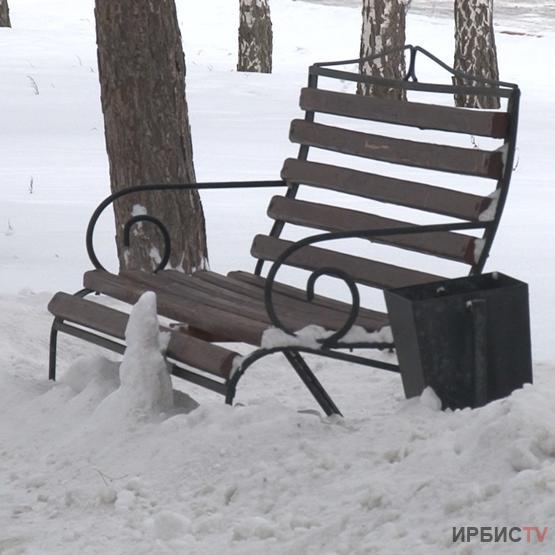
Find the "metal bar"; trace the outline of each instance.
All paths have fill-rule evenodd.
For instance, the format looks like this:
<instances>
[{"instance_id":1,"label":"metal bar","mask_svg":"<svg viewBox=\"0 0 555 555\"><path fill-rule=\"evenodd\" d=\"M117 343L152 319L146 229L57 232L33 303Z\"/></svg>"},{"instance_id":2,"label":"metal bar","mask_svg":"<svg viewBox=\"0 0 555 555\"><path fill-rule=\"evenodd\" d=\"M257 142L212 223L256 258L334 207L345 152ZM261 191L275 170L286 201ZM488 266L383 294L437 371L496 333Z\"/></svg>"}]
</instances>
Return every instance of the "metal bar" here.
<instances>
[{"instance_id":1,"label":"metal bar","mask_svg":"<svg viewBox=\"0 0 555 555\"><path fill-rule=\"evenodd\" d=\"M391 79L386 79L376 78L350 72L330 69L324 67L312 66L308 69L316 75L354 82L360 82L407 90L411 90L425 92L457 94L470 94L508 98L513 94L513 89L498 89L491 87L479 87L456 85L433 84L411 81L399 81Z\"/></svg>"},{"instance_id":2,"label":"metal bar","mask_svg":"<svg viewBox=\"0 0 555 555\"><path fill-rule=\"evenodd\" d=\"M472 318L472 327L474 358L474 406L479 407L485 405L488 399L487 360L487 352L488 354L486 323L487 325L487 304L485 299L474 299L468 302Z\"/></svg>"},{"instance_id":3,"label":"metal bar","mask_svg":"<svg viewBox=\"0 0 555 555\"><path fill-rule=\"evenodd\" d=\"M300 349L304 352L321 355L326 357L355 363L379 369L390 371L396 373L400 373L400 369L398 365L393 364L373 359L369 359L348 353L332 350L318 350Z\"/></svg>"},{"instance_id":4,"label":"metal bar","mask_svg":"<svg viewBox=\"0 0 555 555\"><path fill-rule=\"evenodd\" d=\"M358 64L367 61L371 61L388 55L400 51L410 50L411 54L411 59L416 52L420 52L441 67L453 75L458 77L476 82L502 87L514 88L518 86L513 83L489 79L481 76L469 74L453 68L445 63L427 50L417 45L408 44L401 47L390 48L373 55L365 57L353 59L328 62L319 62L312 65L311 68L314 67L320 68L325 66L329 67L341 65Z\"/></svg>"},{"instance_id":5,"label":"metal bar","mask_svg":"<svg viewBox=\"0 0 555 555\"><path fill-rule=\"evenodd\" d=\"M284 355L287 359L323 410L327 416L334 414L342 415L341 413L329 395L301 356L298 351L288 349L283 351Z\"/></svg>"},{"instance_id":6,"label":"metal bar","mask_svg":"<svg viewBox=\"0 0 555 555\"><path fill-rule=\"evenodd\" d=\"M55 317L52 324L50 336L49 349L49 380L55 381L56 377L57 355L57 338L58 332L64 324L62 318ZM73 295L82 298L93 292L87 288L82 288Z\"/></svg>"},{"instance_id":7,"label":"metal bar","mask_svg":"<svg viewBox=\"0 0 555 555\"><path fill-rule=\"evenodd\" d=\"M96 269L104 270L104 268L98 259L94 250L93 240L94 230L99 217L106 208L117 199L130 194L151 191L174 191L223 189L258 188L282 187L287 184L281 180L274 180L271 181L220 182L187 184L150 184L142 186L136 186L123 189L112 194L107 197L97 206L90 219L87 227L86 236L86 247L89 258ZM156 224L159 229L163 232L165 228L162 222L152 217L150 221ZM169 245L166 244L165 250L169 251ZM156 271L162 269L160 264Z\"/></svg>"},{"instance_id":8,"label":"metal bar","mask_svg":"<svg viewBox=\"0 0 555 555\"><path fill-rule=\"evenodd\" d=\"M508 102L507 112L509 116L510 127L508 136L504 144L507 149L506 156L504 162L503 176L498 183L498 188L500 191L495 217L491 226L484 235L485 242L484 247L478 261L471 271L471 274L480 274L483 270L500 223L501 217L506 201L513 169L517 135L520 98L520 89L516 87Z\"/></svg>"},{"instance_id":9,"label":"metal bar","mask_svg":"<svg viewBox=\"0 0 555 555\"><path fill-rule=\"evenodd\" d=\"M338 342L333 345L333 349L367 349L386 350L390 350L394 349L394 344L390 342L367 342L359 341L361 342L346 343Z\"/></svg>"},{"instance_id":10,"label":"metal bar","mask_svg":"<svg viewBox=\"0 0 555 555\"><path fill-rule=\"evenodd\" d=\"M49 380L55 381L56 377L56 368L57 348L57 344L58 324L62 321L55 317L51 328L49 348Z\"/></svg>"}]
</instances>

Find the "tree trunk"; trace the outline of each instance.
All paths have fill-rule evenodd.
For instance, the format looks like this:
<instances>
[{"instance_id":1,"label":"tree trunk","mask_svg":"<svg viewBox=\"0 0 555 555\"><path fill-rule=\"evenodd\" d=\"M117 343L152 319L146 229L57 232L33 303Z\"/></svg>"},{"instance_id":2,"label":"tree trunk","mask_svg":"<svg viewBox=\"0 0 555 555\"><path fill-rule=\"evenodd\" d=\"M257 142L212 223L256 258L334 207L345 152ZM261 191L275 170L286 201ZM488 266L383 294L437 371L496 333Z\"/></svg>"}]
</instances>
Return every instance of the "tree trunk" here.
<instances>
[{"instance_id":1,"label":"tree trunk","mask_svg":"<svg viewBox=\"0 0 555 555\"><path fill-rule=\"evenodd\" d=\"M271 73L272 69L272 43L273 39L270 9L268 0L240 0L239 48L237 70L248 72Z\"/></svg>"},{"instance_id":2,"label":"tree trunk","mask_svg":"<svg viewBox=\"0 0 555 555\"><path fill-rule=\"evenodd\" d=\"M8 0L0 0L0 27L11 27L11 24L9 14Z\"/></svg>"},{"instance_id":3,"label":"tree trunk","mask_svg":"<svg viewBox=\"0 0 555 555\"><path fill-rule=\"evenodd\" d=\"M191 138L185 92L185 62L174 0L96 0L96 23L101 96L112 191L135 185L184 183L195 183ZM189 192L151 192L128 196L115 203L116 239L121 269L153 270L163 254L163 239L153 223L137 223L131 230L131 245L129 249L123 247L123 226L133 216L148 214L163 222L171 236L171 267L188 272L206 266L207 252L203 212L197 190Z\"/></svg>"},{"instance_id":4,"label":"tree trunk","mask_svg":"<svg viewBox=\"0 0 555 555\"><path fill-rule=\"evenodd\" d=\"M408 4L407 0L363 0L362 15L363 22L361 36L360 57L365 58L393 48L403 48L405 41L405 26L406 12ZM360 74L399 80L404 78L405 71L405 63L404 52L400 50L398 52L378 58L372 61L360 62ZM383 98L405 99L404 90L360 83L356 86L358 94L371 95Z\"/></svg>"},{"instance_id":5,"label":"tree trunk","mask_svg":"<svg viewBox=\"0 0 555 555\"><path fill-rule=\"evenodd\" d=\"M455 0L455 50L454 69L484 78L495 80L499 80L499 75L493 23L493 0ZM457 106L476 108L500 108L499 97L485 96L455 95L455 101ZM454 79L455 84L473 84L468 81L459 79Z\"/></svg>"}]
</instances>

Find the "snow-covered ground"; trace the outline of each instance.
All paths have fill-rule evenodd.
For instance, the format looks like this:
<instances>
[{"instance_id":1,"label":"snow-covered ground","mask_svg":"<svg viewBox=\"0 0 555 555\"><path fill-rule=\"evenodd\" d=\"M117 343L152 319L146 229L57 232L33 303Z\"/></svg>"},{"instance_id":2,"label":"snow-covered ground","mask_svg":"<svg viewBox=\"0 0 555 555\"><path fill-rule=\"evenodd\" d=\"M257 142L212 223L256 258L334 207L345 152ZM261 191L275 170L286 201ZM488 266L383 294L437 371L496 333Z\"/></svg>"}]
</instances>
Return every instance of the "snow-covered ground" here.
<instances>
[{"instance_id":1,"label":"snow-covered ground","mask_svg":"<svg viewBox=\"0 0 555 555\"><path fill-rule=\"evenodd\" d=\"M84 247L84 229L91 211L109 191L97 78L93 6L91 0L11 0L12 30L0 29L0 178L0 551L1 555L120 554L321 553L325 554L410 553L552 553L555 542L555 525L542 544L452 543L452 526L550 526L555 518L555 377L554 227L555 78L549 63L555 48L555 34L546 21L536 36L513 35L522 30L521 21L505 19L497 37L502 79L520 83L523 93L519 139L519 160L507 206L488 265L530 283L535 385L477 411L440 412L431 393L406 401L398 377L337 362L315 361L315 370L347 417L328 420L313 412L296 412L315 407L307 392L278 357L255 366L240 387L240 407L228 408L211 393L189 386L183 388L197 403L182 394L170 410L160 379L151 374L159 394L123 377L120 384L117 364L100 358L96 349L62 337L59 369L66 375L54 387L46 381L49 316L45 308L53 290L78 290L83 271L89 268ZM273 75L236 74L237 3L228 0L180 1L178 5L187 63L187 89L198 180L277 178L283 159L297 152L287 140L289 120L298 115L298 94L311 61L356 57L360 30L360 10L285 0L272 0L275 48ZM202 195L208 226L211 267L218 271L254 267L248 253L252 234L270 228L264 210L271 192L221 192ZM451 21L409 12L407 38L450 60L453 50ZM113 228L108 215L97 237L97 249L105 262L114 265ZM144 365L145 356L132 352L122 368L148 372L159 364ZM149 320L148 302L137 317Z\"/></svg>"}]
</instances>

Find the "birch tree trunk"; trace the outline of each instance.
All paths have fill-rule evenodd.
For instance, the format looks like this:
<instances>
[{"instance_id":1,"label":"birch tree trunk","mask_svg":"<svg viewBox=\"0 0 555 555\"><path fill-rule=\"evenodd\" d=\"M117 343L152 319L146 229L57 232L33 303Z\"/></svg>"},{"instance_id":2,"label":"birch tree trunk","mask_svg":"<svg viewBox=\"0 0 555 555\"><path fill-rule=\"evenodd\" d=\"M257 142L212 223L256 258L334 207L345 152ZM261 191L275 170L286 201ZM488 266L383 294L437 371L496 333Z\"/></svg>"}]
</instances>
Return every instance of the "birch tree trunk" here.
<instances>
[{"instance_id":1,"label":"birch tree trunk","mask_svg":"<svg viewBox=\"0 0 555 555\"><path fill-rule=\"evenodd\" d=\"M396 47L403 48L405 41L405 30L406 10L409 3L405 0L363 0L360 57L364 58ZM360 74L393 79L403 79L405 72L405 60L403 51L399 50L398 52L369 61L360 62ZM384 98L405 99L405 93L401 90L359 83L357 87L357 94L371 95Z\"/></svg>"},{"instance_id":2,"label":"birch tree trunk","mask_svg":"<svg viewBox=\"0 0 555 555\"><path fill-rule=\"evenodd\" d=\"M96 0L96 24L101 95L112 192L131 186L153 184L195 183L190 129L185 92L185 62L174 0ZM158 218L166 225L171 237L171 267L188 272L205 266L207 255L203 210L197 191L184 192L151 192L125 197L115 203L116 239L121 269L153 270L163 254L163 240L155 225L143 222L134 225L131 234L131 246L128 250L123 244L123 227L130 217L145 214Z\"/></svg>"},{"instance_id":3,"label":"birch tree trunk","mask_svg":"<svg viewBox=\"0 0 555 555\"><path fill-rule=\"evenodd\" d=\"M495 80L499 80L499 75L493 23L493 0L455 0L454 8L455 14L455 50L454 69L485 78ZM455 102L457 106L476 108L499 108L499 98L490 96L455 95ZM459 84L470 84L469 82L454 78L454 83Z\"/></svg>"},{"instance_id":4,"label":"birch tree trunk","mask_svg":"<svg viewBox=\"0 0 555 555\"><path fill-rule=\"evenodd\" d=\"M238 36L239 45L237 71L271 73L272 69L272 48L273 36L269 0L239 0L240 8L240 20Z\"/></svg>"},{"instance_id":5,"label":"birch tree trunk","mask_svg":"<svg viewBox=\"0 0 555 555\"><path fill-rule=\"evenodd\" d=\"M11 27L11 24L9 14L8 0L0 0L0 27Z\"/></svg>"}]
</instances>

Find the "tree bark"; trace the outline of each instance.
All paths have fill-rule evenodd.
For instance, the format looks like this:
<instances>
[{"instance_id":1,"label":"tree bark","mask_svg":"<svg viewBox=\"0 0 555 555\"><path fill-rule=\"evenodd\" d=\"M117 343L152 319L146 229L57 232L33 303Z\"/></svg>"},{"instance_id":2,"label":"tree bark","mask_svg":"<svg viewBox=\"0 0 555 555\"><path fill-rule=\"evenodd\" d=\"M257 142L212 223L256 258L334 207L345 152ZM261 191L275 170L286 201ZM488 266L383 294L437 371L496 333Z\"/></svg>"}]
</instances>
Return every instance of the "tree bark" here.
<instances>
[{"instance_id":1,"label":"tree bark","mask_svg":"<svg viewBox=\"0 0 555 555\"><path fill-rule=\"evenodd\" d=\"M8 0L0 0L0 27L11 27L11 25L9 13Z\"/></svg>"},{"instance_id":2,"label":"tree bark","mask_svg":"<svg viewBox=\"0 0 555 555\"><path fill-rule=\"evenodd\" d=\"M240 13L238 61L237 71L271 73L272 69L272 45L273 39L269 0L240 0Z\"/></svg>"},{"instance_id":3,"label":"tree bark","mask_svg":"<svg viewBox=\"0 0 555 555\"><path fill-rule=\"evenodd\" d=\"M499 75L493 23L493 0L455 0L454 8L455 14L455 50L454 69L484 78L495 80L499 80ZM498 97L486 96L455 95L455 102L457 106L476 108L499 108L500 104ZM467 81L455 78L454 83L459 84L472 84Z\"/></svg>"},{"instance_id":4,"label":"tree bark","mask_svg":"<svg viewBox=\"0 0 555 555\"><path fill-rule=\"evenodd\" d=\"M409 3L405 0L363 0L360 57L363 58L374 55L386 50L403 47L405 43L405 29L406 11ZM360 62L360 74L399 80L404 78L405 72L405 63L404 52L400 51L369 61ZM363 83L359 83L357 87L357 94L371 95L383 98L391 98L401 100L406 96L403 90L372 85Z\"/></svg>"},{"instance_id":5,"label":"tree bark","mask_svg":"<svg viewBox=\"0 0 555 555\"><path fill-rule=\"evenodd\" d=\"M191 137L185 91L185 63L174 0L96 0L96 23L101 96L112 191L135 185L183 183L195 183ZM115 203L116 241L121 269L153 270L163 254L163 240L155 225L146 222L135 224L131 232L131 245L128 250L123 244L123 227L132 216L147 214L161 220L171 234L171 267L188 272L204 267L207 259L207 252L203 211L197 190L189 192L148 192L124 197Z\"/></svg>"}]
</instances>

